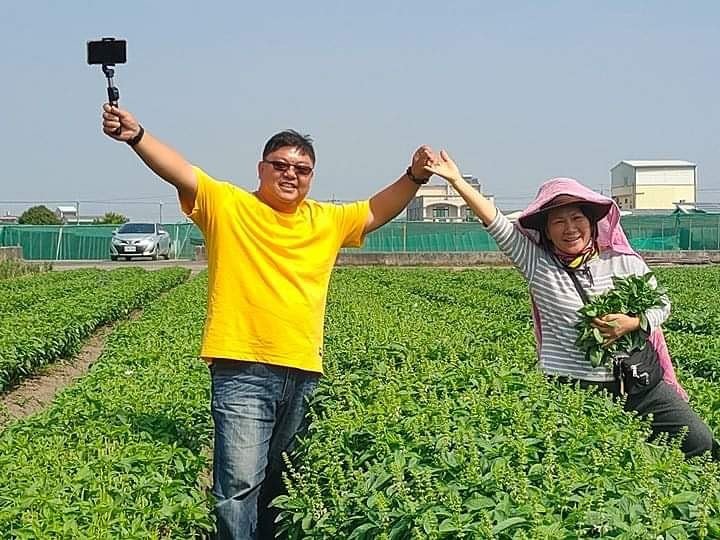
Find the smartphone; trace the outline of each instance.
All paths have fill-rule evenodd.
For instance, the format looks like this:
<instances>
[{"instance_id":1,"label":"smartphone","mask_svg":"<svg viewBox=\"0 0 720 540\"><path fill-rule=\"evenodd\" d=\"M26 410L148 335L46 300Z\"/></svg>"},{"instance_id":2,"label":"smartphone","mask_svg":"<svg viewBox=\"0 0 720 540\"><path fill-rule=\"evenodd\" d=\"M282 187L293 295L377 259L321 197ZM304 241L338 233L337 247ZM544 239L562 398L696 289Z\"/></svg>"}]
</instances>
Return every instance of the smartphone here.
<instances>
[{"instance_id":1,"label":"smartphone","mask_svg":"<svg viewBox=\"0 0 720 540\"><path fill-rule=\"evenodd\" d=\"M93 65L97 64L108 65L122 64L126 62L126 41L113 38L103 38L102 40L90 41L87 42L87 63Z\"/></svg>"}]
</instances>

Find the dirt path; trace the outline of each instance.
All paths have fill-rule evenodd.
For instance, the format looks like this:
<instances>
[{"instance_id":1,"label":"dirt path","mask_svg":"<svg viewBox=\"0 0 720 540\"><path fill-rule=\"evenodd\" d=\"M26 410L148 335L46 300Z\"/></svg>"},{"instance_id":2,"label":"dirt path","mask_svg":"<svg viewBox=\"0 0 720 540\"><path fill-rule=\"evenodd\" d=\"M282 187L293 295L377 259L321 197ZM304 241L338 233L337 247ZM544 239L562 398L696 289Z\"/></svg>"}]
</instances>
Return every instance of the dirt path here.
<instances>
[{"instance_id":1,"label":"dirt path","mask_svg":"<svg viewBox=\"0 0 720 540\"><path fill-rule=\"evenodd\" d=\"M107 270L124 267L140 267L149 270L155 270L177 266L191 269L191 277L207 268L207 263L203 261L178 260L172 259L168 261L153 261L142 259L143 260L123 261L115 261L117 262L103 260L97 261L86 260L72 261L51 261L53 270L70 270L89 267Z\"/></svg>"},{"instance_id":2,"label":"dirt path","mask_svg":"<svg viewBox=\"0 0 720 540\"><path fill-rule=\"evenodd\" d=\"M98 328L86 341L79 353L71 358L62 358L50 364L37 373L25 379L8 391L0 395L0 428L10 422L36 413L48 406L59 392L72 384L87 373L103 351L107 339L116 326L127 320L136 320L141 314L143 310L139 309L132 312L128 317Z\"/></svg>"}]
</instances>

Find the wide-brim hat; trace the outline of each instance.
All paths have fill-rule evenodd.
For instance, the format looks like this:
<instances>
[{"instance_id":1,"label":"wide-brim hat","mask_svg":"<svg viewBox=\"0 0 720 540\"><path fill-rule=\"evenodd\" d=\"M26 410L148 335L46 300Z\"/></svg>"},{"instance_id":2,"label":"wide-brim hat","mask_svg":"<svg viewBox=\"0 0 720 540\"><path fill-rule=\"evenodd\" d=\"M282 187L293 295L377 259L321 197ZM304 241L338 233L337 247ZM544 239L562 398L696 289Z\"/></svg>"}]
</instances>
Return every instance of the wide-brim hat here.
<instances>
[{"instance_id":1,"label":"wide-brim hat","mask_svg":"<svg viewBox=\"0 0 720 540\"><path fill-rule=\"evenodd\" d=\"M522 217L518 220L521 226L527 229L543 230L545 226L547 213L553 209L565 206L574 205L582 206L588 217L594 224L606 217L613 205L612 200L605 203L591 201L572 195L558 195L552 199L538 210L531 214Z\"/></svg>"}]
</instances>

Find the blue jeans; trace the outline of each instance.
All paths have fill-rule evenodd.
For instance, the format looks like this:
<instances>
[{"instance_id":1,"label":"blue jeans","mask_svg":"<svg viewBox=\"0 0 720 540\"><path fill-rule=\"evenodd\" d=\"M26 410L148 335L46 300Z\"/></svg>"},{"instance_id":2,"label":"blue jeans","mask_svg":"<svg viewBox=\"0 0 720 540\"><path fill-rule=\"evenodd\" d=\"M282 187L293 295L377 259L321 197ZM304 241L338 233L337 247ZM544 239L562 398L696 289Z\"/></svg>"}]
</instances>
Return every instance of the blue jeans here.
<instances>
[{"instance_id":1,"label":"blue jeans","mask_svg":"<svg viewBox=\"0 0 720 540\"><path fill-rule=\"evenodd\" d=\"M307 400L317 385L320 374L254 362L216 359L211 366L212 386L212 411L215 427L212 492L216 499L215 511L218 540L261 540L274 538L274 520L278 512L268 507L269 503L284 491L282 476L284 465L282 454L292 450L296 437L306 429Z\"/></svg>"}]
</instances>

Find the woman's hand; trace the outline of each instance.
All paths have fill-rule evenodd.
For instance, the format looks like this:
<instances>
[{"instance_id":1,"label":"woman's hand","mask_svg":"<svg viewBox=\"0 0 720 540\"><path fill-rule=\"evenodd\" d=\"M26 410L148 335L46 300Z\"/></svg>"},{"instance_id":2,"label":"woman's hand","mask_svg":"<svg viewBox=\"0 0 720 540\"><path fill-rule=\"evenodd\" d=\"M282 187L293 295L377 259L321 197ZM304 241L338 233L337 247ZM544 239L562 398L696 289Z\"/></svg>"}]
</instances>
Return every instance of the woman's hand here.
<instances>
[{"instance_id":1,"label":"woman's hand","mask_svg":"<svg viewBox=\"0 0 720 540\"><path fill-rule=\"evenodd\" d=\"M439 155L434 157L425 165L424 170L430 173L440 176L452 184L462 180L462 174L454 161L450 157L446 151L442 150Z\"/></svg>"},{"instance_id":2,"label":"woman's hand","mask_svg":"<svg viewBox=\"0 0 720 540\"><path fill-rule=\"evenodd\" d=\"M605 340L603 346L607 347L623 336L640 328L640 318L634 317L623 314L609 314L602 317L594 318L592 325L599 330Z\"/></svg>"}]
</instances>

